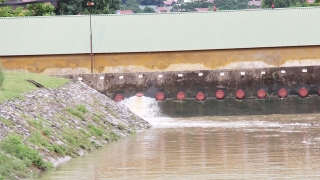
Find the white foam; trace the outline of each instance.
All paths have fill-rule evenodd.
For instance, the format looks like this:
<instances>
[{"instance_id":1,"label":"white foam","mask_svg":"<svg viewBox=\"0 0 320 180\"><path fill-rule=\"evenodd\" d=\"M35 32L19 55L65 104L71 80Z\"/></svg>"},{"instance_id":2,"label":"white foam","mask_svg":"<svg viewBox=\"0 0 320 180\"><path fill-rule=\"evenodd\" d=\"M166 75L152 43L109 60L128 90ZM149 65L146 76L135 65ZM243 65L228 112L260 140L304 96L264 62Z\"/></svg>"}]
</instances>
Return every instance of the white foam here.
<instances>
[{"instance_id":1,"label":"white foam","mask_svg":"<svg viewBox=\"0 0 320 180\"><path fill-rule=\"evenodd\" d=\"M121 103L122 104L129 108L129 110L137 115L142 118L147 119L153 118L156 117L161 117L162 115L160 108L158 106L158 102L153 98L142 96L143 97L132 96L132 97L124 99Z\"/></svg>"}]
</instances>

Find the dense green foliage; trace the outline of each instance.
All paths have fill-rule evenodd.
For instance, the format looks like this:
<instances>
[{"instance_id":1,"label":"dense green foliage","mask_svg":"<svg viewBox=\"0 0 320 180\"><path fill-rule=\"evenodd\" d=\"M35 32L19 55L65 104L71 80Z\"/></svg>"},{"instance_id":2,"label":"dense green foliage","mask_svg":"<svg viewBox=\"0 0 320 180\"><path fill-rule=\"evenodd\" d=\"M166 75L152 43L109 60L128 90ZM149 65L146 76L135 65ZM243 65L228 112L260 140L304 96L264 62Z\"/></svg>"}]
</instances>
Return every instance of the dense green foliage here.
<instances>
[{"instance_id":1,"label":"dense green foliage","mask_svg":"<svg viewBox=\"0 0 320 180\"><path fill-rule=\"evenodd\" d=\"M60 15L70 15L87 14L91 13L92 14L108 14L115 13L116 9L120 9L119 4L120 6L120 0L93 0L95 6L87 7L87 0L68 0L70 1L59 2L57 8L49 4L42 3L30 4L25 8L21 7L14 9L10 6L0 7L0 17L4 17L25 16L48 16L57 14ZM2 0L1 3L5 1Z\"/></svg>"},{"instance_id":2,"label":"dense green foliage","mask_svg":"<svg viewBox=\"0 0 320 180\"><path fill-rule=\"evenodd\" d=\"M42 3L38 3L36 4L31 4L27 5L27 10L31 12L29 13L34 16L48 16L55 15L54 13L55 7L51 5Z\"/></svg>"},{"instance_id":3,"label":"dense green foliage","mask_svg":"<svg viewBox=\"0 0 320 180\"><path fill-rule=\"evenodd\" d=\"M17 179L32 178L34 175L34 173L30 172L25 162L22 160L15 157L9 156L6 155L1 152L0 153L0 160L1 164L0 169L0 180L9 179Z\"/></svg>"},{"instance_id":4,"label":"dense green foliage","mask_svg":"<svg viewBox=\"0 0 320 180\"><path fill-rule=\"evenodd\" d=\"M37 151L28 146L23 143L22 139L18 136L8 135L2 142L1 140L0 146L1 150L5 153L15 157L23 161L23 163L26 167L30 167L32 164L42 170L47 170L53 168L53 165L49 162L45 162L42 158Z\"/></svg>"},{"instance_id":5,"label":"dense green foliage","mask_svg":"<svg viewBox=\"0 0 320 180\"><path fill-rule=\"evenodd\" d=\"M120 5L120 9L123 10L133 10L134 13L141 13L142 11L139 7L139 1L137 0L125 0L122 2L124 3Z\"/></svg>"},{"instance_id":6,"label":"dense green foliage","mask_svg":"<svg viewBox=\"0 0 320 180\"><path fill-rule=\"evenodd\" d=\"M155 10L154 9L147 6L143 9L143 11L141 12L146 13L155 13Z\"/></svg>"},{"instance_id":7,"label":"dense green foliage","mask_svg":"<svg viewBox=\"0 0 320 180\"><path fill-rule=\"evenodd\" d=\"M68 0L70 1L60 2L57 9L56 10L56 14L63 15L68 15L87 14L111 14L116 12L120 7L119 8L120 2L120 0L91 0L94 4L94 6L90 7L87 6L87 0Z\"/></svg>"},{"instance_id":8,"label":"dense green foliage","mask_svg":"<svg viewBox=\"0 0 320 180\"><path fill-rule=\"evenodd\" d=\"M55 7L49 4L42 3L39 3L35 4L28 4L25 10L23 7L18 7L14 9L10 6L0 7L0 17L7 17L26 16L48 16L55 15L54 12Z\"/></svg>"},{"instance_id":9,"label":"dense green foliage","mask_svg":"<svg viewBox=\"0 0 320 180\"><path fill-rule=\"evenodd\" d=\"M248 7L248 0L215 0L216 8L219 10L230 10L243 9L247 9Z\"/></svg>"}]
</instances>

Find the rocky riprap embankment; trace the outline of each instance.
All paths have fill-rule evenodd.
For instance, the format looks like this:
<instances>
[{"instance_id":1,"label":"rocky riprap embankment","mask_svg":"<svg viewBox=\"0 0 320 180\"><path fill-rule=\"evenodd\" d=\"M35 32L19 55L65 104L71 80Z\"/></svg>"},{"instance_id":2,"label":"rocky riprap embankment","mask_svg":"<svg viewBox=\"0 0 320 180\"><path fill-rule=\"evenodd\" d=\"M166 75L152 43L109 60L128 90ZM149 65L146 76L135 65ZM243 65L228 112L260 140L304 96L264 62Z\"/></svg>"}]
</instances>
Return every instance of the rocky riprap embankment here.
<instances>
[{"instance_id":1,"label":"rocky riprap embankment","mask_svg":"<svg viewBox=\"0 0 320 180\"><path fill-rule=\"evenodd\" d=\"M71 83L57 89L39 89L29 94L25 94L23 99L8 100L0 104L0 141L4 139L7 135L18 135L22 137L25 143L38 150L40 154L46 161L50 161L55 165L62 161L82 154L87 151L97 148L108 142L127 135L135 133L137 131L150 127L150 124L131 112L124 106L116 103L104 95L93 89L81 82Z\"/></svg>"}]
</instances>

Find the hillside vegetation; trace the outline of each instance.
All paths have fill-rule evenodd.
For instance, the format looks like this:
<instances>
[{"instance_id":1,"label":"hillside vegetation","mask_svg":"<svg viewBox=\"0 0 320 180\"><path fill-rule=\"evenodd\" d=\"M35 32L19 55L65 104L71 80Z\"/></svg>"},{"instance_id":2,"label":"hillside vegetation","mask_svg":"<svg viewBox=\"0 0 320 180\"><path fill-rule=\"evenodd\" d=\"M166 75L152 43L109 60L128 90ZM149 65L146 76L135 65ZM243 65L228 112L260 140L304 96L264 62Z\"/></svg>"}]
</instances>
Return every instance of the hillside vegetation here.
<instances>
[{"instance_id":1,"label":"hillside vegetation","mask_svg":"<svg viewBox=\"0 0 320 180\"><path fill-rule=\"evenodd\" d=\"M0 87L0 130L0 180L5 179L36 179L40 172L52 169L61 163L103 146L109 142L128 135L133 134L140 130L150 127L150 124L134 114L122 105L120 105L109 98L81 82L73 83L65 79L46 76L38 74L15 72L5 72L0 78L4 76L4 80ZM33 84L26 81L28 78L42 84L45 88L38 88Z\"/></svg>"}]
</instances>

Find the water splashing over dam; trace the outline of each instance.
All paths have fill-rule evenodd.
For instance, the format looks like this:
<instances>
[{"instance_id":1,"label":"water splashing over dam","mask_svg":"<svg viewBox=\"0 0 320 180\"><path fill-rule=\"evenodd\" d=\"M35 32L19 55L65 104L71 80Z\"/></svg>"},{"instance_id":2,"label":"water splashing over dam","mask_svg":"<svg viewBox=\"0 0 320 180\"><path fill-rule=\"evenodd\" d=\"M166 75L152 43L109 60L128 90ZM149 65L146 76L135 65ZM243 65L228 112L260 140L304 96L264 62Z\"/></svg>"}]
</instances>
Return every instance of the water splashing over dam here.
<instances>
[{"instance_id":1,"label":"water splashing over dam","mask_svg":"<svg viewBox=\"0 0 320 180\"><path fill-rule=\"evenodd\" d=\"M158 102L153 98L143 96L141 97L134 96L125 99L120 103L127 107L131 111L137 115L142 118L147 119L158 117L163 117L163 116L159 107L158 106Z\"/></svg>"}]
</instances>

